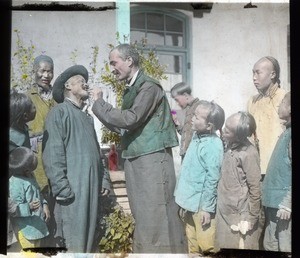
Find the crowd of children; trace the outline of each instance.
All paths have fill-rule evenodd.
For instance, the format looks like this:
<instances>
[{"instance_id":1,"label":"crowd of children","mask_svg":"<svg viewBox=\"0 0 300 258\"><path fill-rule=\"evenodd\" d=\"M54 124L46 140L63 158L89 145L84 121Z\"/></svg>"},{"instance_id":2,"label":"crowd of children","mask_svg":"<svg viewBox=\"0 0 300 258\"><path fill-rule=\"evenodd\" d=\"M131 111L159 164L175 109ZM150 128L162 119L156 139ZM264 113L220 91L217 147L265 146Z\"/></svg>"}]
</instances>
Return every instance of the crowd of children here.
<instances>
[{"instance_id":1,"label":"crowd of children","mask_svg":"<svg viewBox=\"0 0 300 258\"><path fill-rule=\"evenodd\" d=\"M240 111L229 116L226 120L224 128L218 137L215 130L221 130L224 122L224 110L214 102L201 101L195 112L192 122L192 127L195 132L182 164L175 191L175 199L180 208L179 213L185 226L188 243L188 252L196 257L217 252L221 249L237 249L260 250L259 241L262 236L264 250L287 252L291 252L291 117L290 92L288 92L280 104L278 111L279 116L284 122L286 129L281 135L277 142L269 163L265 180L261 184L261 175L259 151L259 146L249 140L252 135L256 136L256 121L250 113ZM265 213L265 222L261 215ZM225 147L223 155L223 143ZM262 223L266 227L261 227Z\"/></svg>"}]
</instances>

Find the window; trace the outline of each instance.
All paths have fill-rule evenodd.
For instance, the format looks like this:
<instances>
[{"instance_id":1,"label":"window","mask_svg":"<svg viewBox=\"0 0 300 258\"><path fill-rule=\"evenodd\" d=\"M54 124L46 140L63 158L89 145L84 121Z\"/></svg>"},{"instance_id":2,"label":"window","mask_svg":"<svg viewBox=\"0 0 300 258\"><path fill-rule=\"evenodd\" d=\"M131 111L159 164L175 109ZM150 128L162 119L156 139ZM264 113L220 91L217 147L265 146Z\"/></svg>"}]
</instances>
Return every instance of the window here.
<instances>
[{"instance_id":1,"label":"window","mask_svg":"<svg viewBox=\"0 0 300 258\"><path fill-rule=\"evenodd\" d=\"M130 24L130 34L131 42L136 42L140 45L143 40L146 42L146 48L150 49L154 48L159 59L160 63L167 66L166 74L168 79L161 82L167 94L172 108L176 106L170 95L170 89L177 83L182 81L189 82L189 65L188 36L187 16L175 10L150 9L146 9L142 7L131 7Z\"/></svg>"}]
</instances>

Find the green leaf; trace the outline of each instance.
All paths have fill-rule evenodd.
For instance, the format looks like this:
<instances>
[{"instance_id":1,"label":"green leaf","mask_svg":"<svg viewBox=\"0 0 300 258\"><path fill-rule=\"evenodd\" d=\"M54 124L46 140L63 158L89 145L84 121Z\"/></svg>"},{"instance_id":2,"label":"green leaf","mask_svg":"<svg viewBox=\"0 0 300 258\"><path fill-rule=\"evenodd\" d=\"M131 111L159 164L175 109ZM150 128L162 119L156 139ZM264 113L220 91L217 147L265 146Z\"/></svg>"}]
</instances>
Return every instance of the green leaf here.
<instances>
[{"instance_id":1,"label":"green leaf","mask_svg":"<svg viewBox=\"0 0 300 258\"><path fill-rule=\"evenodd\" d=\"M115 233L115 229L113 228L112 228L110 230L111 235L113 235L113 237Z\"/></svg>"},{"instance_id":2,"label":"green leaf","mask_svg":"<svg viewBox=\"0 0 300 258\"><path fill-rule=\"evenodd\" d=\"M121 233L117 233L113 238L113 240L119 239L123 236L122 235Z\"/></svg>"}]
</instances>

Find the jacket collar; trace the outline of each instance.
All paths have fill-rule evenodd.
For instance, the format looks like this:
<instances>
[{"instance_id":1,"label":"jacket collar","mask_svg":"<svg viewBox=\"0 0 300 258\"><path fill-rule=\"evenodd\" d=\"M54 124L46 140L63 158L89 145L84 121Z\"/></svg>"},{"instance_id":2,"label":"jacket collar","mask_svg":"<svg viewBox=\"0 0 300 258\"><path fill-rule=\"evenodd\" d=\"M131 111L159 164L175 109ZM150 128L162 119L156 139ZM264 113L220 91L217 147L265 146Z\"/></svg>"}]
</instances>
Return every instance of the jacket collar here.
<instances>
[{"instance_id":1,"label":"jacket collar","mask_svg":"<svg viewBox=\"0 0 300 258\"><path fill-rule=\"evenodd\" d=\"M275 85L270 86L267 90L265 94L263 94L263 93L259 91L259 93L253 100L254 103L265 97L268 98L273 99L276 94L276 92L280 87L281 86L277 83L273 84Z\"/></svg>"}]
</instances>

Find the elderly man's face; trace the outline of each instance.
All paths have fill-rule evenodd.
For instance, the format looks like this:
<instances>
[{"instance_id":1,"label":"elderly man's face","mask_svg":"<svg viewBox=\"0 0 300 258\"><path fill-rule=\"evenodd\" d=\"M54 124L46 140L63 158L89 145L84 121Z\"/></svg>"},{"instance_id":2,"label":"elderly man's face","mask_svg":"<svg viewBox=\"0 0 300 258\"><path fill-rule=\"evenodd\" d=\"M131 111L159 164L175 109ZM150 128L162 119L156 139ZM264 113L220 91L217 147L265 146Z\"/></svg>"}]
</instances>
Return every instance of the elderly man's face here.
<instances>
[{"instance_id":1,"label":"elderly man's face","mask_svg":"<svg viewBox=\"0 0 300 258\"><path fill-rule=\"evenodd\" d=\"M67 84L70 86L68 87L72 95L76 97L78 99L84 100L88 99L89 95L88 91L89 87L84 77L80 75L78 75L71 77L67 82Z\"/></svg>"},{"instance_id":2,"label":"elderly man's face","mask_svg":"<svg viewBox=\"0 0 300 258\"><path fill-rule=\"evenodd\" d=\"M50 88L51 87L49 87L54 75L53 74L53 66L49 63L45 61L41 61L35 71L35 82L44 89L47 90Z\"/></svg>"},{"instance_id":3,"label":"elderly man's face","mask_svg":"<svg viewBox=\"0 0 300 258\"><path fill-rule=\"evenodd\" d=\"M116 76L119 81L126 80L131 78L132 66L132 58L128 58L124 60L120 57L119 52L118 50L114 50L110 53L109 58L110 64L112 68L112 73Z\"/></svg>"}]
</instances>

